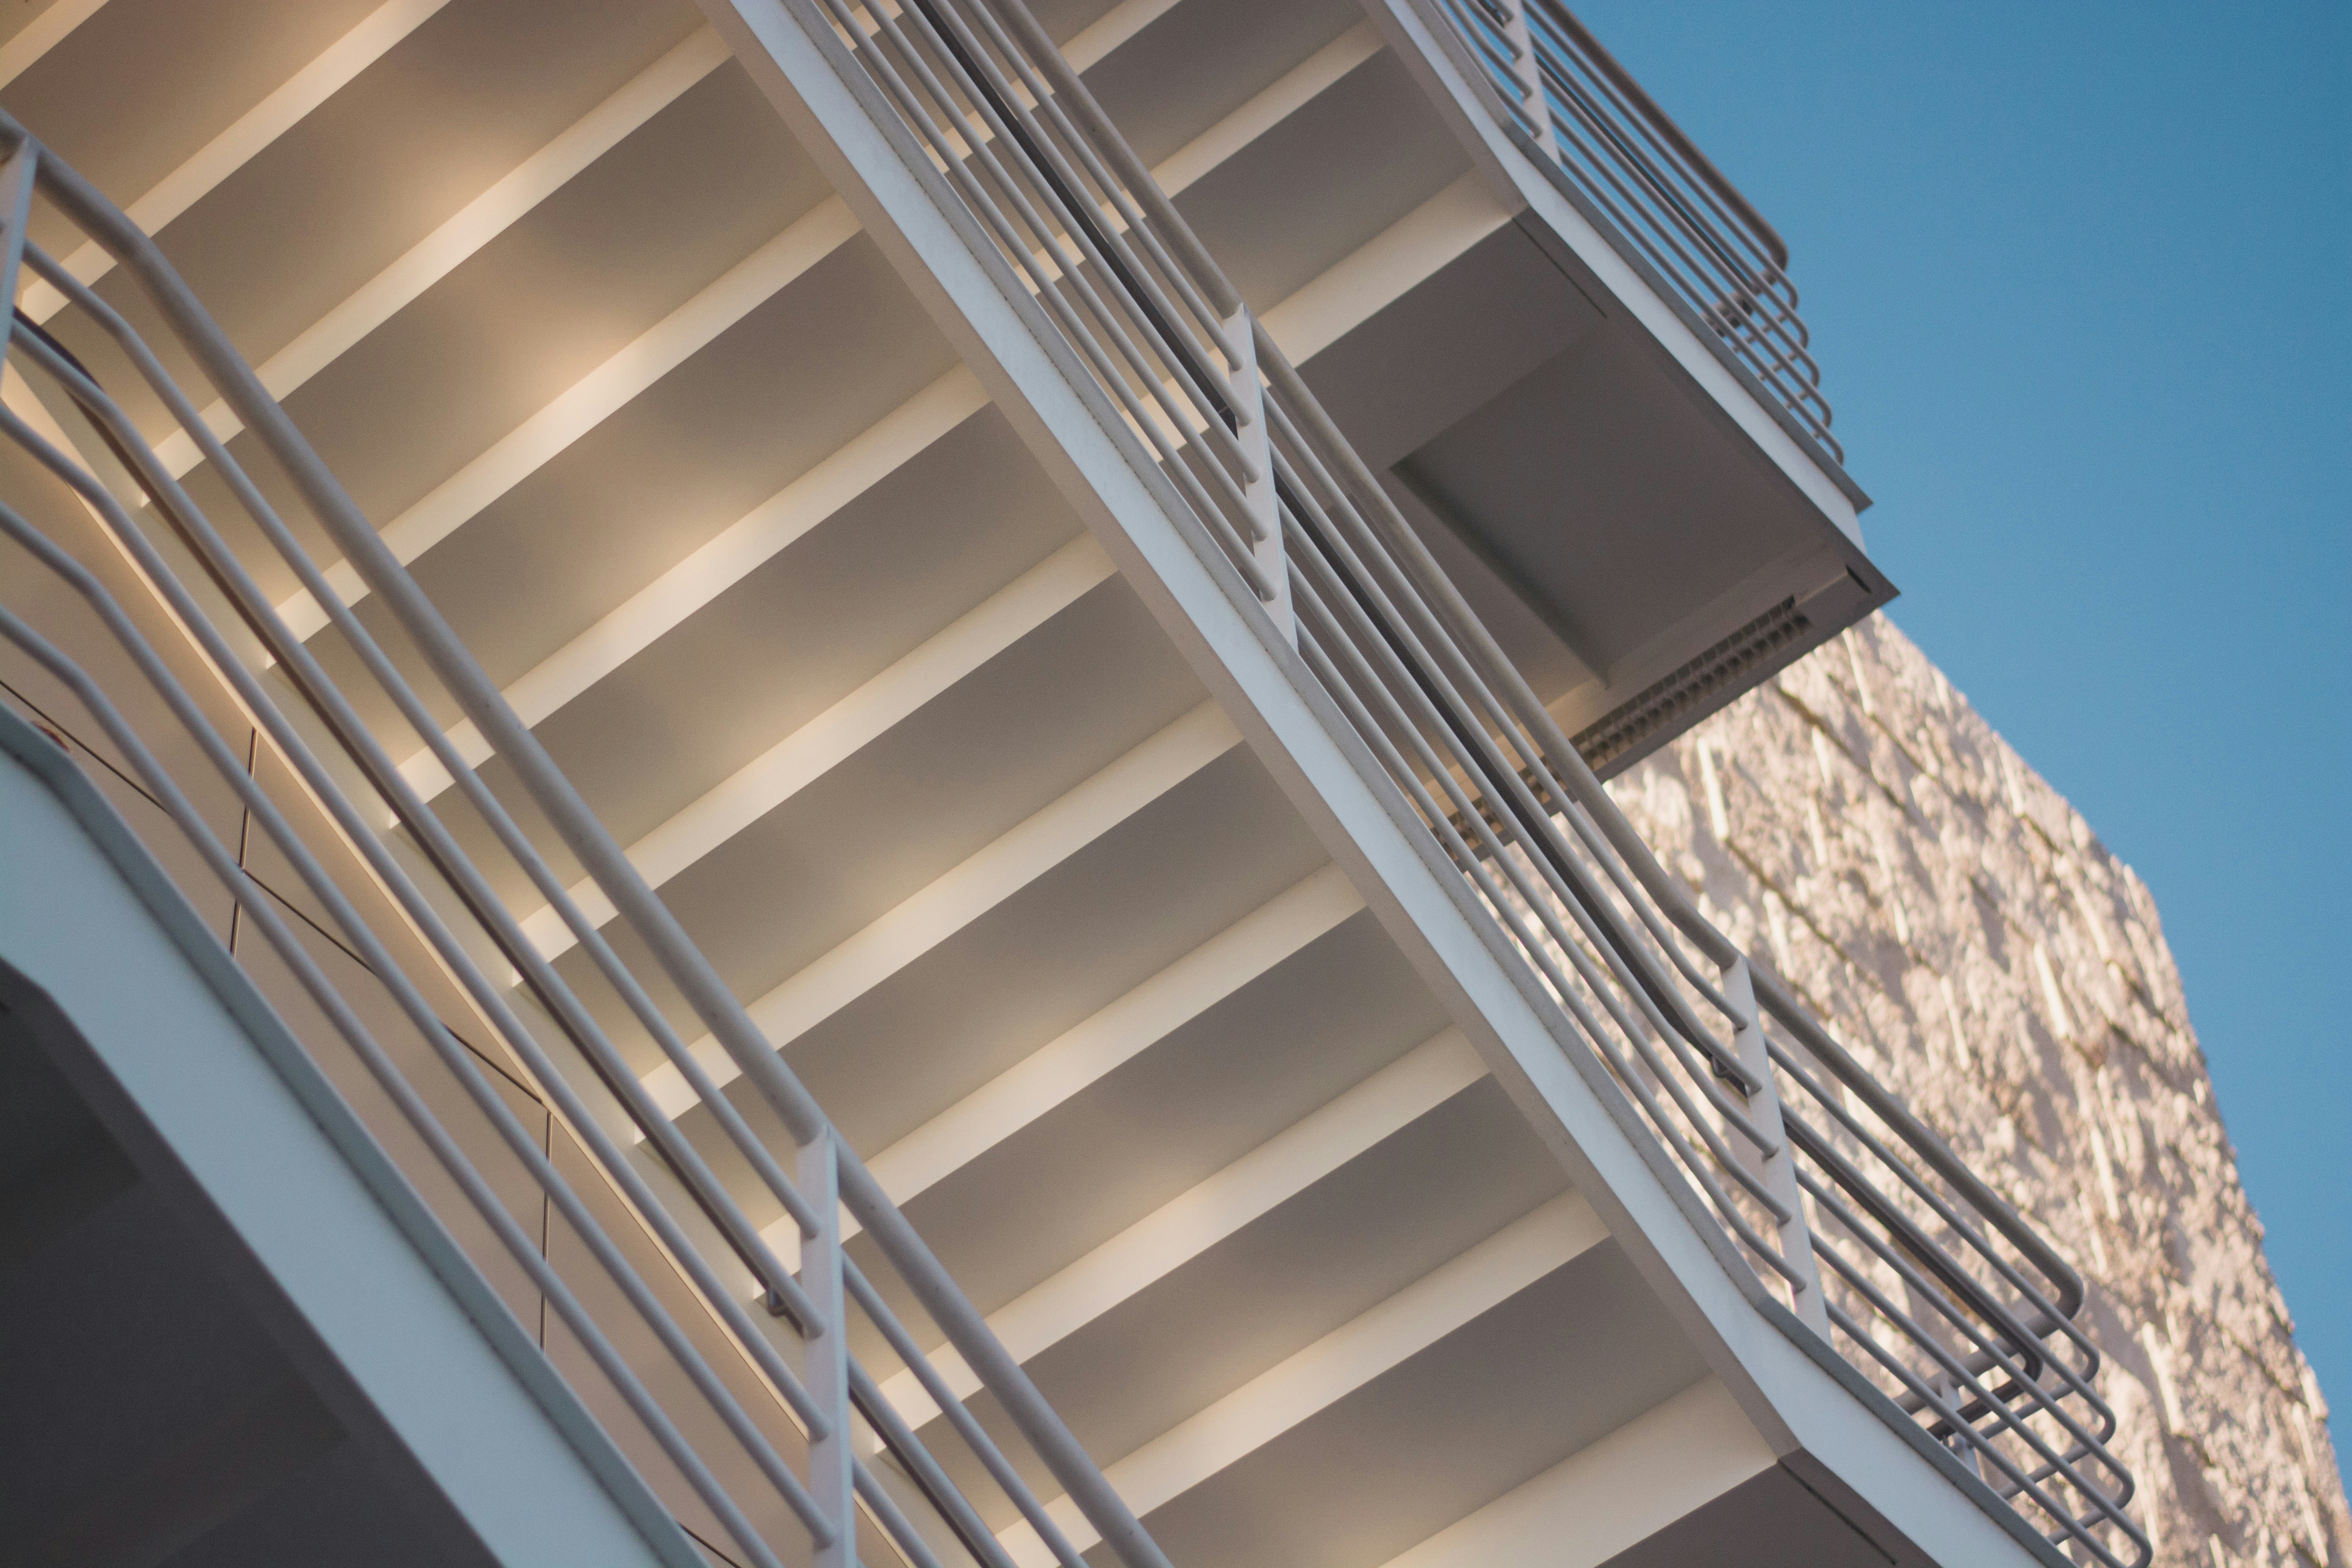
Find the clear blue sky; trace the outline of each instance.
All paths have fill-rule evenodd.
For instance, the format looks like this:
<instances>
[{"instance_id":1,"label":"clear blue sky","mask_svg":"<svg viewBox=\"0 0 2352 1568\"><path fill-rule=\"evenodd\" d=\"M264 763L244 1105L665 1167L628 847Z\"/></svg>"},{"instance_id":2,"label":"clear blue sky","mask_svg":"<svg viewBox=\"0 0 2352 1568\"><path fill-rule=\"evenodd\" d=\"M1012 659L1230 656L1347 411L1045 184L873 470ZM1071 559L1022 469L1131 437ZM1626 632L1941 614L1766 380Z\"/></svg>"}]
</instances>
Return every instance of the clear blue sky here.
<instances>
[{"instance_id":1,"label":"clear blue sky","mask_svg":"<svg viewBox=\"0 0 2352 1568\"><path fill-rule=\"evenodd\" d=\"M2352 5L2304 3L1830 3L1826 0L1570 0L1578 13L1783 233L1853 471L1878 502L1864 520L1870 549L1905 593L1889 613L2153 889L2299 1339L2340 1416L2352 1410Z\"/></svg>"}]
</instances>

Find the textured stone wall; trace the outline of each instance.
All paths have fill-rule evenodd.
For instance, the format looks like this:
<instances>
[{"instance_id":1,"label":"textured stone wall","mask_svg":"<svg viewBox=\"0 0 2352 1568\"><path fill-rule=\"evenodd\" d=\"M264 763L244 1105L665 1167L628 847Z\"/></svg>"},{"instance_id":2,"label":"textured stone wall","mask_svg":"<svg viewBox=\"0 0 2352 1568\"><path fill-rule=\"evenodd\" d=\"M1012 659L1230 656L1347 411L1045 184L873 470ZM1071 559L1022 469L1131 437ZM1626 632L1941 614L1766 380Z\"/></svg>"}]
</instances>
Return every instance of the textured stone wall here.
<instances>
[{"instance_id":1,"label":"textured stone wall","mask_svg":"<svg viewBox=\"0 0 2352 1568\"><path fill-rule=\"evenodd\" d=\"M2116 1449L2141 1481L2136 1514L2155 1537L2158 1564L2331 1564L2352 1547L2352 1525L2319 1392L2263 1252L2263 1229L2245 1195L2151 894L1901 633L1874 616L1618 780L1612 791L1667 866L1696 889L1708 917L1784 974L1861 1057L2049 1236L2091 1283L2088 1328L2108 1359L2102 1387L2122 1421Z\"/></svg>"}]
</instances>

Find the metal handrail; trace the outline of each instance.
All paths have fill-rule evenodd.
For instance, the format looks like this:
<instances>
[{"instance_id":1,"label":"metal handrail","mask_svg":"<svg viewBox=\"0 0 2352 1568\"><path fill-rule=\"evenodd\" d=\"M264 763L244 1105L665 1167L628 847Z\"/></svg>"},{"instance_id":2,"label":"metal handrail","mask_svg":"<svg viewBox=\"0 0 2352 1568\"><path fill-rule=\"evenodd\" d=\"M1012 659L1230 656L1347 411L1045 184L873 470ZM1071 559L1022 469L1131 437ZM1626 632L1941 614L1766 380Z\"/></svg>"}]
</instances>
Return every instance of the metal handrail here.
<instances>
[{"instance_id":1,"label":"metal handrail","mask_svg":"<svg viewBox=\"0 0 2352 1568\"><path fill-rule=\"evenodd\" d=\"M1066 1568L1084 1563L1016 1467L930 1371L914 1337L842 1249L845 1207L1079 1510L1129 1568L1165 1568L1165 1557L374 533L151 241L78 174L0 114L0 287L10 298L20 262L63 294L120 352L223 481L236 509L323 608L362 669L432 746L494 838L570 925L597 973L703 1098L735 1149L800 1230L800 1261L788 1269L695 1149L653 1105L592 1010L538 952L487 878L407 783L349 698L279 616L249 568L95 376L47 331L11 322L10 368L55 394L74 446L104 452L137 489L142 510L188 552L207 589L255 639L278 678L266 683L216 616L100 475L9 407L0 429L77 497L194 648L184 675L89 569L17 510L0 504L0 530L94 616L284 858L365 972L577 1236L803 1537L787 1547L773 1540L502 1202L405 1068L302 944L274 899L244 873L114 695L1 606L0 636L48 669L136 773L692 1489L760 1568L812 1555L817 1563L853 1562L861 1516L917 1568L939 1568L936 1535L978 1563L1009 1568L1011 1559L945 1468L845 1349L854 1320L873 1323L948 1415L950 1432ZM505 808L433 721L427 706L139 334L109 305L26 237L31 192L108 249L795 1140L796 1170L788 1177ZM426 956L545 1101L774 1400L761 1414L698 1346L572 1181L505 1104L473 1050L437 1013L393 947L422 939ZM509 999L517 984L683 1191L799 1346L796 1368ZM365 868L355 891L331 872L207 717L188 683L216 683L295 774L334 840ZM769 1430L779 1418L798 1436L805 1462L796 1468ZM377 827L387 814L417 858L396 853ZM479 955L487 948L514 972L493 980ZM857 1450L856 1421L879 1443L871 1461ZM936 1521L929 1531L908 1516L919 1501Z\"/></svg>"},{"instance_id":2,"label":"metal handrail","mask_svg":"<svg viewBox=\"0 0 2352 1568\"><path fill-rule=\"evenodd\" d=\"M839 37L940 171L1002 262L1067 344L1115 423L1121 421L1379 762L1398 809L1431 832L1555 1004L1563 1043L1591 1049L1764 1278L1801 1318L1868 1372L1933 1434L2041 1514L2052 1537L2118 1568L2147 1545L2123 1510L2132 1483L2104 1446L2115 1429L2090 1384L2098 1356L2074 1323L2083 1287L2056 1254L1923 1128L1759 966L1704 921L1643 845L1019 0L906 0L897 8L786 0ZM942 1528L979 1562L1003 1559L960 1490L841 1348L854 1307L873 1321L935 1398L948 1391L838 1244L845 1204L1095 1528L1131 1568L1162 1562L1157 1549L410 578L136 226L0 116L0 142L13 149L0 193L40 187L143 288L182 344L795 1142L795 1170L786 1174L153 356L95 295L23 243L23 205L0 215L5 275L26 262L100 324L220 475L236 500L578 940L593 970L711 1109L719 1127L803 1235L800 1268L789 1272L690 1147L652 1112L593 1017L521 932L154 454L82 367L21 330L19 354L93 421L92 437L133 475L155 513L274 660L299 709L404 828L489 950L501 956L801 1339L798 1373L746 1339L741 1311L710 1306L810 1436L805 1497L769 1478L836 1561L847 1551L852 1490L914 1561L929 1564L919 1532L845 1439L861 1415L921 1494ZM282 715L263 725L385 889L532 1075L562 1077ZM258 719L276 704L102 485L51 448L46 457L191 627L207 662ZM940 1401L953 1432L1066 1568L1077 1557L1015 1468L952 1399ZM610 1175L699 1292L727 1294L656 1193ZM1794 305L1775 264L1751 268L1755 300ZM595 1110L574 1095L549 1092L568 1124L584 1130ZM39 453L45 442L11 416L0 430ZM447 1030L411 1020L446 1058Z\"/></svg>"},{"instance_id":3,"label":"metal handrail","mask_svg":"<svg viewBox=\"0 0 2352 1568\"><path fill-rule=\"evenodd\" d=\"M1589 211L1664 290L1696 315L1698 322L1837 465L1845 462L1793 286L1787 273L1789 251L1780 234L1560 0L1426 0L1444 18L1443 30L1465 46L1471 77L1493 93L1493 108L1533 146L1534 155L1565 177Z\"/></svg>"},{"instance_id":4,"label":"metal handrail","mask_svg":"<svg viewBox=\"0 0 2352 1568\"><path fill-rule=\"evenodd\" d=\"M1787 267L1788 248L1779 234L1635 79L1564 5L1550 5L1550 18L1570 35L1579 49L1589 57L1649 126L1672 145L1677 154L1738 217L1779 266Z\"/></svg>"},{"instance_id":5,"label":"metal handrail","mask_svg":"<svg viewBox=\"0 0 2352 1568\"><path fill-rule=\"evenodd\" d=\"M1941 1371L1946 1358L1935 1322L1990 1321L1998 1336L1986 1346L2020 1358L2000 1395L1967 1384L1975 1403L1964 1408L1920 1378L1898 1379L1897 1394L1931 1429L2004 1474L2013 1464L2005 1447L2042 1448L2036 1419L2067 1430L2070 1448L2056 1470L2076 1497L2071 1508L2037 1486L2021 1493L2042 1510L2055 1540L2079 1542L2109 1564L2146 1556L2147 1543L2123 1511L2133 1484L2105 1448L2115 1417L2089 1389L2098 1354L2071 1320L2083 1300L2080 1278L1860 1067L1769 975L1705 921L1643 849L1614 858L1696 949L1754 984L1758 1013L1742 1019L1736 994L1718 1012L1744 1032L1777 1024L1822 1059L1890 1135L1873 1134L1777 1039L1751 1058L1750 1124L1769 1132L1785 1125L1786 1149L1752 1145L1758 1169L1737 1165L1626 1018L1594 982L1600 949L1616 948L1625 970L1647 949L1670 966L1675 948L1648 920L1624 919L1625 889L1573 910L1558 868L1638 837L1443 577L1369 474L1356 471L1348 496L1360 507L1358 547L1393 546L1394 560L1368 566L1411 581L1427 598L1360 594L1361 614L1321 589L1356 563L1304 525L1292 535L1301 567L1302 652L1441 843L1741 1245L1787 1289L1800 1317L1854 1342L1867 1363L1888 1361L1887 1346L1811 1269L1817 1256L1847 1285L1856 1269L1843 1251L1850 1237L1872 1250L1885 1237L1897 1255L1934 1260L1906 1280L1927 1305L1907 1312L1881 1293L1867 1301L1881 1325ZM1439 673L1397 654L1417 643L1387 618L1402 610L1432 639L1445 621L1461 636L1456 665L1491 679L1489 691L1451 691ZM1475 722L1517 754L1495 764L1462 751L1433 755L1427 737ZM1780 1105L1792 1089L1817 1105L1880 1173L1866 1172L1811 1120ZM2011 1263L1987 1240L1987 1229L2012 1242L2023 1266ZM1544 804L1530 805L1525 773L1545 777ZM1483 713L1440 714L1437 702L1475 702ZM2062 1408L2070 1399L2089 1410L2090 1432ZM2109 1527L2126 1542L2122 1557L2095 1536ZM1310 407L1296 384L1276 406ZM1945 1183L1952 1197L1935 1194L1921 1171ZM1800 1189L1812 1204L1809 1221L1793 1200Z\"/></svg>"},{"instance_id":6,"label":"metal handrail","mask_svg":"<svg viewBox=\"0 0 2352 1568\"><path fill-rule=\"evenodd\" d=\"M2105 1447L2115 1418L2091 1388L2099 1356L2074 1322L2084 1297L2080 1276L1831 1037L1778 980L1708 924L1662 868L1087 91L1018 0L904 0L895 10L839 0L791 0L852 54L1002 260L1171 485L1180 514L1218 548L1376 759L1402 809L1433 834L1559 1008L1559 1033L1592 1049L1744 1252L1812 1330L1837 1344L1935 1438L1972 1460L1995 1491L2038 1513L2050 1538L2113 1568L2146 1562L2147 1542L2124 1511L2133 1483ZM1775 235L1706 171L1677 210L1721 275L1737 280L1764 365L1814 379ZM1679 132L1602 66L1608 111L1638 110L1622 174L1664 191L1696 168ZM1495 26L1472 39L1495 69L1542 56L1556 117L1562 94L1543 15L1523 47ZM1527 16L1509 0L1445 0L1497 19ZM1271 484L1244 466L1263 452Z\"/></svg>"}]
</instances>

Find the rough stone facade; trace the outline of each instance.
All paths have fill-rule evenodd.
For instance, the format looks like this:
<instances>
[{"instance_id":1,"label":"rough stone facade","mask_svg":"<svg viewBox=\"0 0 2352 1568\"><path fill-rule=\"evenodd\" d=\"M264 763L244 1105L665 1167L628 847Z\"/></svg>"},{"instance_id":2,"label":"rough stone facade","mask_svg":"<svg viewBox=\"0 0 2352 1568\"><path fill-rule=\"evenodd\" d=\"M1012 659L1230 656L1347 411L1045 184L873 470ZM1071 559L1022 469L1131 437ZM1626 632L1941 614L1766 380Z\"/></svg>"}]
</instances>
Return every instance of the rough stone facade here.
<instances>
[{"instance_id":1,"label":"rough stone facade","mask_svg":"<svg viewBox=\"0 0 2352 1568\"><path fill-rule=\"evenodd\" d=\"M1633 770L1612 789L1668 868L1696 889L1707 916L1788 978L1861 1057L2047 1235L2090 1281L2089 1330L2108 1359L2102 1384L2122 1423L2115 1448L2141 1484L2135 1510L2164 1565L2333 1564L2352 1546L2352 1526L2321 1395L2263 1252L2263 1228L2245 1195L2150 892L1898 630L1874 616Z\"/></svg>"}]
</instances>

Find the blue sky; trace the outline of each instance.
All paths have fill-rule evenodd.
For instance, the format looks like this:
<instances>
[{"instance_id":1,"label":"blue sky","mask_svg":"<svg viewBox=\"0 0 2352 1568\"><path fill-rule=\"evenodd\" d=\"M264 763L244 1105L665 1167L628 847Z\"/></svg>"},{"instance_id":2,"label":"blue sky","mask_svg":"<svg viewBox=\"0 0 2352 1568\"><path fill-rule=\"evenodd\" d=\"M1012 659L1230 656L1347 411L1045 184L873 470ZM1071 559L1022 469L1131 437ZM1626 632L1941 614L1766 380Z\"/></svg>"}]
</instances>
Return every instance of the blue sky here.
<instances>
[{"instance_id":1,"label":"blue sky","mask_svg":"<svg viewBox=\"0 0 2352 1568\"><path fill-rule=\"evenodd\" d=\"M1889 613L2153 889L2299 1339L2337 1409L2352 1411L2352 5L2289 3L1763 4L1756 0L1571 0L1580 15L1784 235L1853 471L1878 502L1864 520L1871 552L1905 592Z\"/></svg>"}]
</instances>

